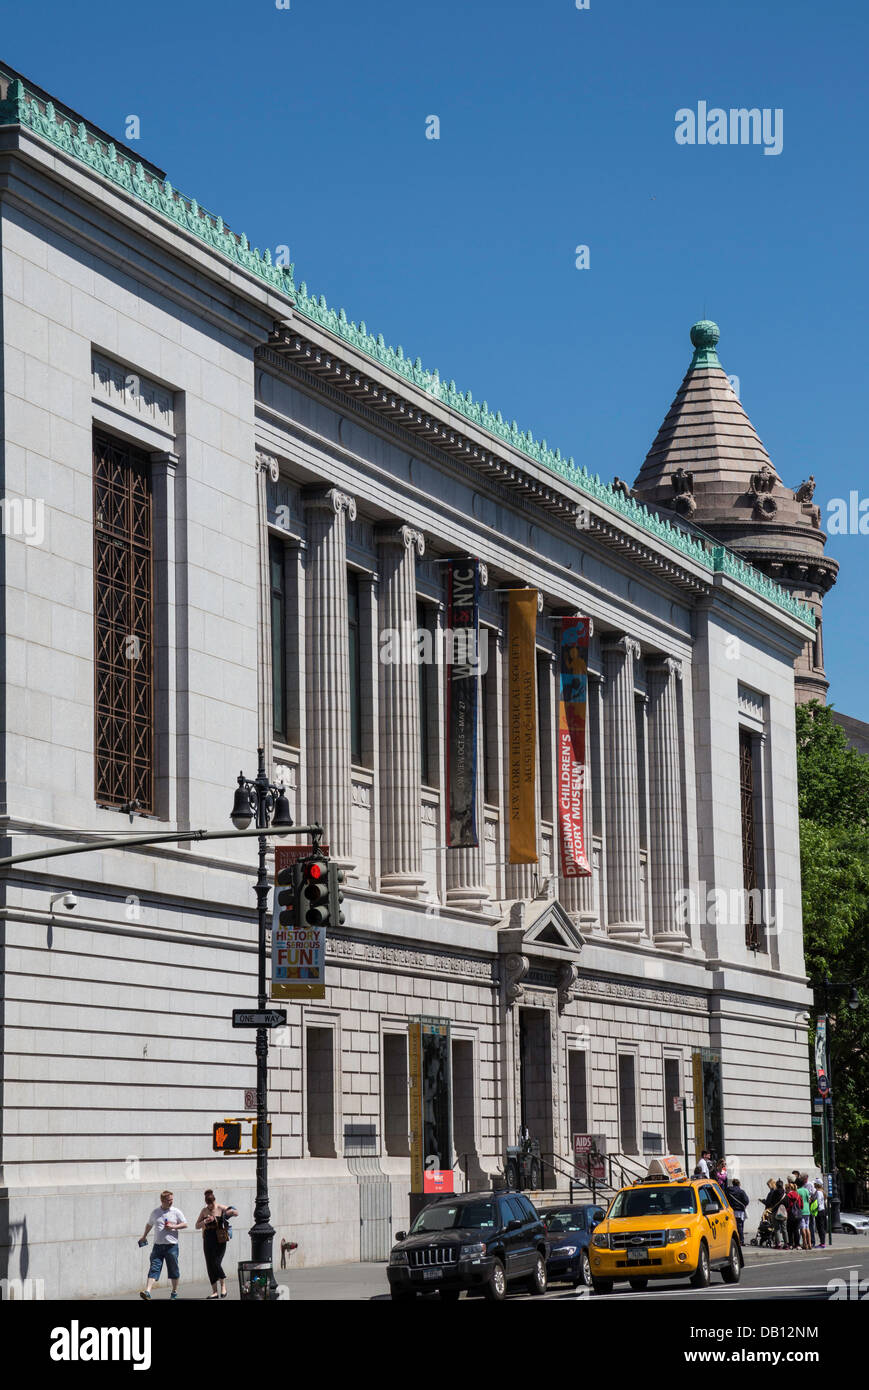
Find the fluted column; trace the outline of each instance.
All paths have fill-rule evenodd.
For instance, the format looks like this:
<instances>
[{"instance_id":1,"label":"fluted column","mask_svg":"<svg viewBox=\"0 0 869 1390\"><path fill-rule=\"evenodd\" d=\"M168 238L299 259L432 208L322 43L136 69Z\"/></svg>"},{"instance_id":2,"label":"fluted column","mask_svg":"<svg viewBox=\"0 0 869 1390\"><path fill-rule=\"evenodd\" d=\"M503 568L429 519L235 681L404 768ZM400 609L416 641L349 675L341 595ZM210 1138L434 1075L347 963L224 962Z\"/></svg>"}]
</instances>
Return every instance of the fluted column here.
<instances>
[{"instance_id":1,"label":"fluted column","mask_svg":"<svg viewBox=\"0 0 869 1390\"><path fill-rule=\"evenodd\" d=\"M684 923L678 920L679 895L685 886L683 839L684 826L677 682L682 679L682 664L671 657L647 662L649 701L650 830L653 939L656 945L670 949L680 949L689 942Z\"/></svg>"},{"instance_id":2,"label":"fluted column","mask_svg":"<svg viewBox=\"0 0 869 1390\"><path fill-rule=\"evenodd\" d=\"M417 896L426 881L422 872L419 671L417 660L416 557L424 554L423 534L406 525L377 528L378 567L381 578L380 595L380 631L381 653L379 665L380 712L380 770L381 892L404 896Z\"/></svg>"},{"instance_id":3,"label":"fluted column","mask_svg":"<svg viewBox=\"0 0 869 1390\"><path fill-rule=\"evenodd\" d=\"M605 702L606 754L605 763L607 828L608 935L635 940L643 934L642 887L640 869L640 850L639 797L634 684L634 661L640 657L640 644L627 635L613 641L603 641L603 650L607 695Z\"/></svg>"},{"instance_id":4,"label":"fluted column","mask_svg":"<svg viewBox=\"0 0 869 1390\"><path fill-rule=\"evenodd\" d=\"M356 519L356 501L336 488L304 490L303 497L307 523L306 610L307 696L308 739L306 744L308 797L307 819L322 821L331 856L346 861L352 860L351 791L351 755L346 518Z\"/></svg>"}]
</instances>

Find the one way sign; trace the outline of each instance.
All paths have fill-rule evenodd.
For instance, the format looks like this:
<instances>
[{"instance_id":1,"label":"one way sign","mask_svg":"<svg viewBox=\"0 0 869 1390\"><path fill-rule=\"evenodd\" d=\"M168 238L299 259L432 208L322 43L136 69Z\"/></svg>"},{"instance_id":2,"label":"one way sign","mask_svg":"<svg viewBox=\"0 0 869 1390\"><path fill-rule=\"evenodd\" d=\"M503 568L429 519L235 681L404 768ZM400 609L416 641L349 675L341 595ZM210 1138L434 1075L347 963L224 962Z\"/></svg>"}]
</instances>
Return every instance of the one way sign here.
<instances>
[{"instance_id":1,"label":"one way sign","mask_svg":"<svg viewBox=\"0 0 869 1390\"><path fill-rule=\"evenodd\" d=\"M269 1010L256 1010L234 1009L232 1017L232 1026L238 1028L274 1028L286 1025L287 1015L286 1010L273 1009Z\"/></svg>"}]
</instances>

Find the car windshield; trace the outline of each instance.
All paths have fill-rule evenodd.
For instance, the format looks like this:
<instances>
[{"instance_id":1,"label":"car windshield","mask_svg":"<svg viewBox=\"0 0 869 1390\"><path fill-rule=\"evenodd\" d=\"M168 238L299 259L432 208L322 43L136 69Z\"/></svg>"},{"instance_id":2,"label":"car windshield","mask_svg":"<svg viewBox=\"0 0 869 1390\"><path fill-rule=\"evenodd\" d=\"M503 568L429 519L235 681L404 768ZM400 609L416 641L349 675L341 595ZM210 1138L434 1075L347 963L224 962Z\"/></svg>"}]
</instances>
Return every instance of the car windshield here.
<instances>
[{"instance_id":1,"label":"car windshield","mask_svg":"<svg viewBox=\"0 0 869 1390\"><path fill-rule=\"evenodd\" d=\"M694 1188L685 1186L665 1187L648 1186L623 1191L618 1194L608 1215L613 1218L680 1215L696 1213L697 1208Z\"/></svg>"},{"instance_id":2,"label":"car windshield","mask_svg":"<svg viewBox=\"0 0 869 1390\"><path fill-rule=\"evenodd\" d=\"M425 1208L418 1215L411 1228L410 1235L460 1228L483 1229L494 1230L495 1222L494 1206L491 1201L482 1200L478 1202L456 1203L437 1203Z\"/></svg>"},{"instance_id":3,"label":"car windshield","mask_svg":"<svg viewBox=\"0 0 869 1390\"><path fill-rule=\"evenodd\" d=\"M544 1213L543 1224L548 1233L555 1235L567 1232L579 1232L585 1230L584 1216L581 1210L566 1209Z\"/></svg>"}]
</instances>

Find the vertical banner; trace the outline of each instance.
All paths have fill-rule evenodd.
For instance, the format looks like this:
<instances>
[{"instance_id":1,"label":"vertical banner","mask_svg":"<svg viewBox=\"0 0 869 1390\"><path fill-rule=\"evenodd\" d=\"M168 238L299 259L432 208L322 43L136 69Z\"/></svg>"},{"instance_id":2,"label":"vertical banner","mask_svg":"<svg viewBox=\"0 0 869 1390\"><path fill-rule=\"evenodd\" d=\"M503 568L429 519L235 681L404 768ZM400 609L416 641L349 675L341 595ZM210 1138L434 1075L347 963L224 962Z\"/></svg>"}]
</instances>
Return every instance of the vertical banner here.
<instances>
[{"instance_id":1,"label":"vertical banner","mask_svg":"<svg viewBox=\"0 0 869 1390\"><path fill-rule=\"evenodd\" d=\"M537 589L510 590L508 623L509 735L509 864L537 864L536 807L535 783L537 726L536 711L536 630L538 607Z\"/></svg>"},{"instance_id":2,"label":"vertical banner","mask_svg":"<svg viewBox=\"0 0 869 1390\"><path fill-rule=\"evenodd\" d=\"M477 560L452 561L448 568L447 636L446 666L447 844L450 848L478 846L476 797L477 787L477 724L479 677L478 632L479 573Z\"/></svg>"},{"instance_id":3,"label":"vertical banner","mask_svg":"<svg viewBox=\"0 0 869 1390\"><path fill-rule=\"evenodd\" d=\"M584 796L587 712L587 666L591 619L582 617L563 617L561 621L559 671L558 780L559 833L561 854L561 874L565 878L590 876L592 871L584 836Z\"/></svg>"},{"instance_id":4,"label":"vertical banner","mask_svg":"<svg viewBox=\"0 0 869 1390\"><path fill-rule=\"evenodd\" d=\"M694 1115L694 1142L697 1162L706 1147L705 1118L703 1100L703 1070L701 1052L696 1050L692 1054L693 1105Z\"/></svg>"},{"instance_id":5,"label":"vertical banner","mask_svg":"<svg viewBox=\"0 0 869 1390\"><path fill-rule=\"evenodd\" d=\"M290 846L275 846L275 876L276 884L273 905L271 955L271 985L269 997L274 1000L299 999L326 999L326 928L309 926L294 920L292 925L281 927L279 920L280 908L277 902L277 875L294 863L313 854L313 844ZM323 854L328 855L328 844L320 847Z\"/></svg>"},{"instance_id":6,"label":"vertical banner","mask_svg":"<svg viewBox=\"0 0 869 1390\"><path fill-rule=\"evenodd\" d=\"M815 1058L818 1092L821 1097L826 1097L829 1092L829 1084L826 1070L827 1064L826 1058L827 1038L827 1015L822 1015L817 1018L815 1041Z\"/></svg>"},{"instance_id":7,"label":"vertical banner","mask_svg":"<svg viewBox=\"0 0 869 1390\"><path fill-rule=\"evenodd\" d=\"M411 1155L411 1190L416 1193L448 1192L453 1190L451 1113L450 1025L448 1020L422 1016L409 1023L409 1096Z\"/></svg>"}]
</instances>

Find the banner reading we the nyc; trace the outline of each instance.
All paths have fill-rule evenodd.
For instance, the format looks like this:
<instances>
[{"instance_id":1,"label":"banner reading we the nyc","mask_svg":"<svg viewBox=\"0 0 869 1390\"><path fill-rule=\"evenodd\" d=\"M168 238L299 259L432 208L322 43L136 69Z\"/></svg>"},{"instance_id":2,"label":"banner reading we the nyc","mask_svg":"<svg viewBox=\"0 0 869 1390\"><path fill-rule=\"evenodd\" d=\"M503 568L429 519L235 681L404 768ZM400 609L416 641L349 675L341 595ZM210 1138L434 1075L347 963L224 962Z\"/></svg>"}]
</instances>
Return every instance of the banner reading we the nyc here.
<instances>
[{"instance_id":1,"label":"banner reading we the nyc","mask_svg":"<svg viewBox=\"0 0 869 1390\"><path fill-rule=\"evenodd\" d=\"M537 724L536 707L536 628L538 608L538 591L533 589L510 590L508 616L509 748L509 863L514 864L537 863L536 803L535 784Z\"/></svg>"}]
</instances>

